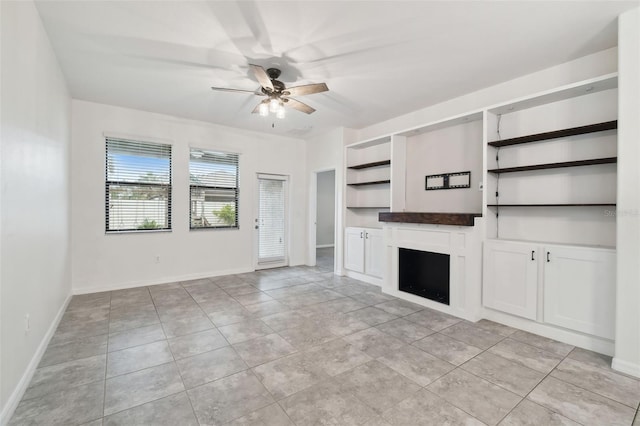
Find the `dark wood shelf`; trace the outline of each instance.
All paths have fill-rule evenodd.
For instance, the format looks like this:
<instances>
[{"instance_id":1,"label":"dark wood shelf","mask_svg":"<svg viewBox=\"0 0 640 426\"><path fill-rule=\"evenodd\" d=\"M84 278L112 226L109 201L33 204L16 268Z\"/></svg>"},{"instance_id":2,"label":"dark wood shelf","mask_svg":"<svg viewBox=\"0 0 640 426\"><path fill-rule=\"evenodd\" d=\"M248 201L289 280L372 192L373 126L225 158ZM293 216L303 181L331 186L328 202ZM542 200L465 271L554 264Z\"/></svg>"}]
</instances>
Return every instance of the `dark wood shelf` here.
<instances>
[{"instance_id":1,"label":"dark wood shelf","mask_svg":"<svg viewBox=\"0 0 640 426\"><path fill-rule=\"evenodd\" d=\"M356 183L347 183L348 186L359 186L370 185L385 184L389 184L390 182L390 180L380 180L378 181L372 181Z\"/></svg>"},{"instance_id":2,"label":"dark wood shelf","mask_svg":"<svg viewBox=\"0 0 640 426\"><path fill-rule=\"evenodd\" d=\"M618 129L617 128L617 120L612 121L577 127L553 131L530 135L495 141L489 142L488 145L496 147L500 147L547 140L592 133Z\"/></svg>"},{"instance_id":3,"label":"dark wood shelf","mask_svg":"<svg viewBox=\"0 0 640 426\"><path fill-rule=\"evenodd\" d=\"M349 169L361 169L370 168L389 165L391 164L391 160L384 160L380 161L367 163L351 166L348 166Z\"/></svg>"},{"instance_id":4,"label":"dark wood shelf","mask_svg":"<svg viewBox=\"0 0 640 426\"><path fill-rule=\"evenodd\" d=\"M347 206L348 209L388 209L391 207L389 206Z\"/></svg>"},{"instance_id":5,"label":"dark wood shelf","mask_svg":"<svg viewBox=\"0 0 640 426\"><path fill-rule=\"evenodd\" d=\"M474 218L483 216L478 213L440 213L418 212L381 212L379 215L379 222L385 222L408 223L431 224L435 224L461 226L474 226Z\"/></svg>"},{"instance_id":6,"label":"dark wood shelf","mask_svg":"<svg viewBox=\"0 0 640 426\"><path fill-rule=\"evenodd\" d=\"M607 158L598 158L594 159L573 161L552 163L532 165L495 169L491 169L487 171L495 174L517 172L527 171L549 169L585 166L604 164L617 163L617 157L609 157Z\"/></svg>"},{"instance_id":7,"label":"dark wood shelf","mask_svg":"<svg viewBox=\"0 0 640 426\"><path fill-rule=\"evenodd\" d=\"M562 204L488 204L487 207L597 207L612 206L616 206L616 203L564 203Z\"/></svg>"}]
</instances>

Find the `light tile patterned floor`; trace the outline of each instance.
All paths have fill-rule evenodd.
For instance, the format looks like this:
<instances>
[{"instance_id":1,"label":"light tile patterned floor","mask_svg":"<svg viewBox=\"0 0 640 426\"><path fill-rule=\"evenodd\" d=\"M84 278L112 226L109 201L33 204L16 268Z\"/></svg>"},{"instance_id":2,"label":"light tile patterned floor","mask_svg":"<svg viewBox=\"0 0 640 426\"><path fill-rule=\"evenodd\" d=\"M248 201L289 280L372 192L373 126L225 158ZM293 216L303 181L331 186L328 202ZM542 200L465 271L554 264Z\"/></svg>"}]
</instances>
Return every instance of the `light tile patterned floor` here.
<instances>
[{"instance_id":1,"label":"light tile patterned floor","mask_svg":"<svg viewBox=\"0 0 640 426\"><path fill-rule=\"evenodd\" d=\"M333 260L320 256L317 268L296 267L74 297L25 395L11 421L10 425L322 425L526 425L639 425L640 381L612 371L607 357L487 321L474 324L382 294L376 287L332 274Z\"/></svg>"}]
</instances>

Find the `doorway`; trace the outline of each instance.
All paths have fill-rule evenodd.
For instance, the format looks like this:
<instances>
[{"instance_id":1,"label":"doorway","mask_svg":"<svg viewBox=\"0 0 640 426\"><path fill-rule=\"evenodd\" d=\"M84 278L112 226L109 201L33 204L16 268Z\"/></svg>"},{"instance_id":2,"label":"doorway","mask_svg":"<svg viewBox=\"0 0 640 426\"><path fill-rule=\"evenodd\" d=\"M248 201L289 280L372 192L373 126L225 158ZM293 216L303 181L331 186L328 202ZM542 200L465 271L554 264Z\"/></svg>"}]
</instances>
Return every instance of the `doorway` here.
<instances>
[{"instance_id":1,"label":"doorway","mask_svg":"<svg viewBox=\"0 0 640 426\"><path fill-rule=\"evenodd\" d=\"M329 170L316 173L316 230L316 266L320 269L333 272L335 261L335 219L336 215L335 194L335 170Z\"/></svg>"},{"instance_id":2,"label":"doorway","mask_svg":"<svg viewBox=\"0 0 640 426\"><path fill-rule=\"evenodd\" d=\"M288 177L283 175L274 175L258 174L258 185L257 215L255 221L257 254L256 269L280 267L288 265L288 195Z\"/></svg>"}]
</instances>

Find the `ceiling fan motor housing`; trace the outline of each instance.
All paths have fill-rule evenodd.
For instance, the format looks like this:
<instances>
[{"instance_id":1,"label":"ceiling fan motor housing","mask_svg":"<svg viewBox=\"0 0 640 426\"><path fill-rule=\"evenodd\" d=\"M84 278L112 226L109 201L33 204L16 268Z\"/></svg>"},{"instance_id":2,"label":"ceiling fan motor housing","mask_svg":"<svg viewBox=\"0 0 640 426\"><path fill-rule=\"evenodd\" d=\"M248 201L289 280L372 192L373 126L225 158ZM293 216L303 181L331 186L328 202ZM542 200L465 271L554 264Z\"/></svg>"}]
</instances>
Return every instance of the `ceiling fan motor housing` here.
<instances>
[{"instance_id":1,"label":"ceiling fan motor housing","mask_svg":"<svg viewBox=\"0 0 640 426\"><path fill-rule=\"evenodd\" d=\"M285 84L276 79L281 75L281 70L274 68L268 68L266 71L269 77L274 88L273 92L269 91L269 90L262 87L261 91L267 95L273 94L280 95L286 88Z\"/></svg>"}]
</instances>

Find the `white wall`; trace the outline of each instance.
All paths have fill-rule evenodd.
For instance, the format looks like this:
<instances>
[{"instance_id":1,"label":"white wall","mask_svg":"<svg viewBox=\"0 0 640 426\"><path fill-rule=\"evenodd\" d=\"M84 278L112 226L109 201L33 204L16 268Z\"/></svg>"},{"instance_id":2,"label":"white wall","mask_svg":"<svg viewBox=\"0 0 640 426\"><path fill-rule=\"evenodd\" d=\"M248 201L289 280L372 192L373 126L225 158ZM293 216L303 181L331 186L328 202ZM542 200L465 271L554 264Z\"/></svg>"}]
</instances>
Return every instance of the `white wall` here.
<instances>
[{"instance_id":1,"label":"white wall","mask_svg":"<svg viewBox=\"0 0 640 426\"><path fill-rule=\"evenodd\" d=\"M316 246L329 246L334 245L335 235L335 170L321 172L317 174L317 195L316 218Z\"/></svg>"},{"instance_id":2,"label":"white wall","mask_svg":"<svg viewBox=\"0 0 640 426\"><path fill-rule=\"evenodd\" d=\"M640 10L636 9L622 14L619 21L620 74L619 87L618 171L617 217L617 279L616 340L613 367L627 373L640 377L640 290L640 219L640 122Z\"/></svg>"},{"instance_id":3,"label":"white wall","mask_svg":"<svg viewBox=\"0 0 640 426\"><path fill-rule=\"evenodd\" d=\"M7 420L19 401L71 293L69 245L69 154L70 100L65 81L33 2L0 2L1 26L1 193L1 252L0 297L1 301L0 402L2 409L1 423ZM30 314L30 331L25 333L25 316Z\"/></svg>"},{"instance_id":4,"label":"white wall","mask_svg":"<svg viewBox=\"0 0 640 426\"><path fill-rule=\"evenodd\" d=\"M406 211L425 212L444 212L479 213L482 209L482 192L478 190L478 185L482 180L482 121L475 121L432 131L407 138L406 147ZM425 190L425 176L443 173L465 172L471 171L471 188L462 188L443 190Z\"/></svg>"},{"instance_id":5,"label":"white wall","mask_svg":"<svg viewBox=\"0 0 640 426\"><path fill-rule=\"evenodd\" d=\"M335 227L336 231L335 244L336 274L342 274L342 257L344 194L343 188L344 182L344 144L348 141L353 141L353 129L337 128L329 132L306 141L306 166L308 178L308 203L309 207L308 230L309 235L307 264L315 265L315 252L316 242L315 237L316 191L316 172L324 171L335 168L336 196L337 203L335 207L337 212Z\"/></svg>"},{"instance_id":6,"label":"white wall","mask_svg":"<svg viewBox=\"0 0 640 426\"><path fill-rule=\"evenodd\" d=\"M388 120L362 129L358 133L358 140L365 140L416 127L427 123L481 109L489 106L557 87L567 84L617 71L617 48L612 48L584 57L502 83L400 116Z\"/></svg>"},{"instance_id":7,"label":"white wall","mask_svg":"<svg viewBox=\"0 0 640 426\"><path fill-rule=\"evenodd\" d=\"M256 203L256 173L269 173L290 175L290 215L289 241L290 265L305 263L306 239L306 216L304 207L306 200L305 152L305 141L239 130L217 125L124 108L74 100L72 104L72 246L73 260L72 277L74 293L83 293L189 279L193 278L249 271L254 269L254 207ZM105 151L104 132L118 133L142 140L163 140L173 144L172 177L173 182L172 209L172 232L113 234L105 235L104 227L105 219L104 195ZM240 153L240 175L239 230L189 230L189 185L188 162L189 146ZM158 255L161 262L155 263Z\"/></svg>"}]
</instances>

